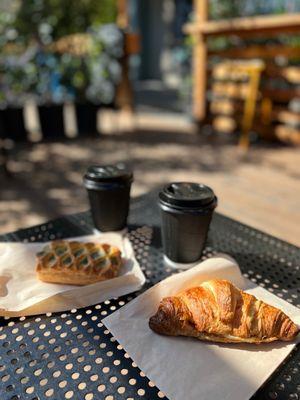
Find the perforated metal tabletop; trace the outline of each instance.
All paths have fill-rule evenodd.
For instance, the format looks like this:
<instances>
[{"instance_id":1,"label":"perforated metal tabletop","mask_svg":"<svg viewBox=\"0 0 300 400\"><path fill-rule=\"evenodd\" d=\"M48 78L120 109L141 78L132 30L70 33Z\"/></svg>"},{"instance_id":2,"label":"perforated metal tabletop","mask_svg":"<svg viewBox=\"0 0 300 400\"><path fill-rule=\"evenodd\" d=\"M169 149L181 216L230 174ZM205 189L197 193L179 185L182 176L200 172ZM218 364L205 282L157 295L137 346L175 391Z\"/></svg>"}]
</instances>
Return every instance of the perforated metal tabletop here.
<instances>
[{"instance_id":1,"label":"perforated metal tabletop","mask_svg":"<svg viewBox=\"0 0 300 400\"><path fill-rule=\"evenodd\" d=\"M166 398L144 374L130 358L101 322L102 318L111 313L140 293L136 293L89 307L68 312L43 315L34 317L2 318L0 322L0 400L72 399L81 400L103 399L107 400L128 399L155 399ZM216 252L225 252L232 255L239 263L243 273L246 277L296 306L300 307L300 250L296 247L216 213L213 219L206 248L202 258L208 257ZM131 206L130 223L128 236L132 243L138 260L147 278L147 282L143 290L156 283L172 273L163 263L159 226L159 214L156 204L156 193L150 193L133 201ZM44 224L1 236L0 241L21 241L25 242L44 241L92 233L92 225L89 213L82 213L57 219ZM288 358L255 395L254 399L300 399L300 351L299 346Z\"/></svg>"}]
</instances>

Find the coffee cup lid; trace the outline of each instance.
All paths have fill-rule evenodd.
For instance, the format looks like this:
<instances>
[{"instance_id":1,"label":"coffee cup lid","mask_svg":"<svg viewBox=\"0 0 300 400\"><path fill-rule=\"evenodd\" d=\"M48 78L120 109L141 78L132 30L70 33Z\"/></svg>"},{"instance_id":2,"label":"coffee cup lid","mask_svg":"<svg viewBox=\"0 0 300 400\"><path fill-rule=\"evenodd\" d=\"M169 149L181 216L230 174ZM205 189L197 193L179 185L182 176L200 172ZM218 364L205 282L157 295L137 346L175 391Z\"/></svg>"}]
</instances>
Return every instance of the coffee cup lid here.
<instances>
[{"instance_id":1,"label":"coffee cup lid","mask_svg":"<svg viewBox=\"0 0 300 400\"><path fill-rule=\"evenodd\" d=\"M133 173L127 168L122 164L115 165L93 165L88 167L87 171L84 176L84 183L89 186L94 184L95 185L103 183L117 183L122 184L127 183L132 181L133 177Z\"/></svg>"},{"instance_id":2,"label":"coffee cup lid","mask_svg":"<svg viewBox=\"0 0 300 400\"><path fill-rule=\"evenodd\" d=\"M181 208L187 208L200 209L215 206L217 201L215 194L211 188L203 184L188 182L177 182L166 185L160 193L159 198L162 203L171 206Z\"/></svg>"}]
</instances>

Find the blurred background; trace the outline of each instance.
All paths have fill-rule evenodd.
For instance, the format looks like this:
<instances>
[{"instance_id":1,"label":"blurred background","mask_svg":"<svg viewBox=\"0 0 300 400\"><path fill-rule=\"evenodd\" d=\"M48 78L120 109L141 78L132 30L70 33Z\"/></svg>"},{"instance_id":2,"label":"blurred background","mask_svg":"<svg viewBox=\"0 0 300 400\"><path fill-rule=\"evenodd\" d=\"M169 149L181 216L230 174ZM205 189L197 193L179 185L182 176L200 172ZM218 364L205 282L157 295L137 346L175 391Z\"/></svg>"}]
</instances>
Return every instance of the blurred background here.
<instances>
[{"instance_id":1,"label":"blurred background","mask_svg":"<svg viewBox=\"0 0 300 400\"><path fill-rule=\"evenodd\" d=\"M89 164L108 164L122 162L133 168L135 176L132 195L137 196L171 181L199 181L211 186L220 198L218 211L296 244L300 245L300 169L300 1L294 0L164 0L0 0L0 234L37 224L60 215L87 210L88 202L81 178Z\"/></svg>"}]
</instances>

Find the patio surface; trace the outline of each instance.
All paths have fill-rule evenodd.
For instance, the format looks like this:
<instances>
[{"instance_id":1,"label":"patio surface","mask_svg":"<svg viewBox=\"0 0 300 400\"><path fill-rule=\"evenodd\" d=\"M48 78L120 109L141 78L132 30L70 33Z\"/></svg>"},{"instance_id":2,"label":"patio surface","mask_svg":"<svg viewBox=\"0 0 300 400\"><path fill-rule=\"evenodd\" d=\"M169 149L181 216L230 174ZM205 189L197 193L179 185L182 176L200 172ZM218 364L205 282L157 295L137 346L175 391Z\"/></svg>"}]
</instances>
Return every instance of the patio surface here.
<instances>
[{"instance_id":1,"label":"patio surface","mask_svg":"<svg viewBox=\"0 0 300 400\"><path fill-rule=\"evenodd\" d=\"M0 232L3 233L36 224L61 215L86 210L88 206L85 190L82 185L82 176L88 165L95 163L107 163L124 162L134 169L135 179L131 195L136 196L170 181L195 181L202 182L212 187L219 197L218 211L271 234L300 246L300 215L299 211L300 197L299 171L300 159L299 149L274 144L253 146L246 156L239 153L232 139L225 135L208 137L195 134L191 123L183 115L176 113L159 114L140 111L134 119L134 132L115 132L133 123L121 116L111 115L103 119L105 134L95 139L75 139L62 142L44 143L23 146L19 145L15 150L14 157L10 160L9 167L13 174L11 178L1 177L0 222Z\"/></svg>"}]
</instances>

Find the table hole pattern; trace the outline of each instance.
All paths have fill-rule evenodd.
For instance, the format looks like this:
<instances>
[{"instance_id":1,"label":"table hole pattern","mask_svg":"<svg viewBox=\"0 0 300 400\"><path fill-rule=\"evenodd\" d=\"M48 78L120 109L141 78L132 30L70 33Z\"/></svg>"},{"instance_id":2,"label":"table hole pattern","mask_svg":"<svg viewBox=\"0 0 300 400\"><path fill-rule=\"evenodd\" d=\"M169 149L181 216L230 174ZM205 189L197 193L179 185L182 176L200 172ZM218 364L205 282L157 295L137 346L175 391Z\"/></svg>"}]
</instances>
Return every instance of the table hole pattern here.
<instances>
[{"instance_id":1,"label":"table hole pattern","mask_svg":"<svg viewBox=\"0 0 300 400\"><path fill-rule=\"evenodd\" d=\"M41 399L121 399L166 399L165 395L143 373L101 322L102 318L118 309L141 292L108 301L88 308L61 313L49 313L45 316L13 318L0 318L0 382L1 400L22 399L26 400ZM239 223L217 214L213 220L207 246L203 253L203 260L218 252L227 252L237 259L245 276L296 306L300 306L299 250L292 246ZM145 225L129 231L128 236L134 248L136 256L147 279L144 290L176 271L164 265L158 228ZM2 240L29 241L54 239L91 233L91 223L89 214L83 213L2 237ZM300 352L298 347L287 359L258 392L252 398L279 399L298 399L300 395L299 371L300 367ZM148 209L145 205L140 210Z\"/></svg>"}]
</instances>

